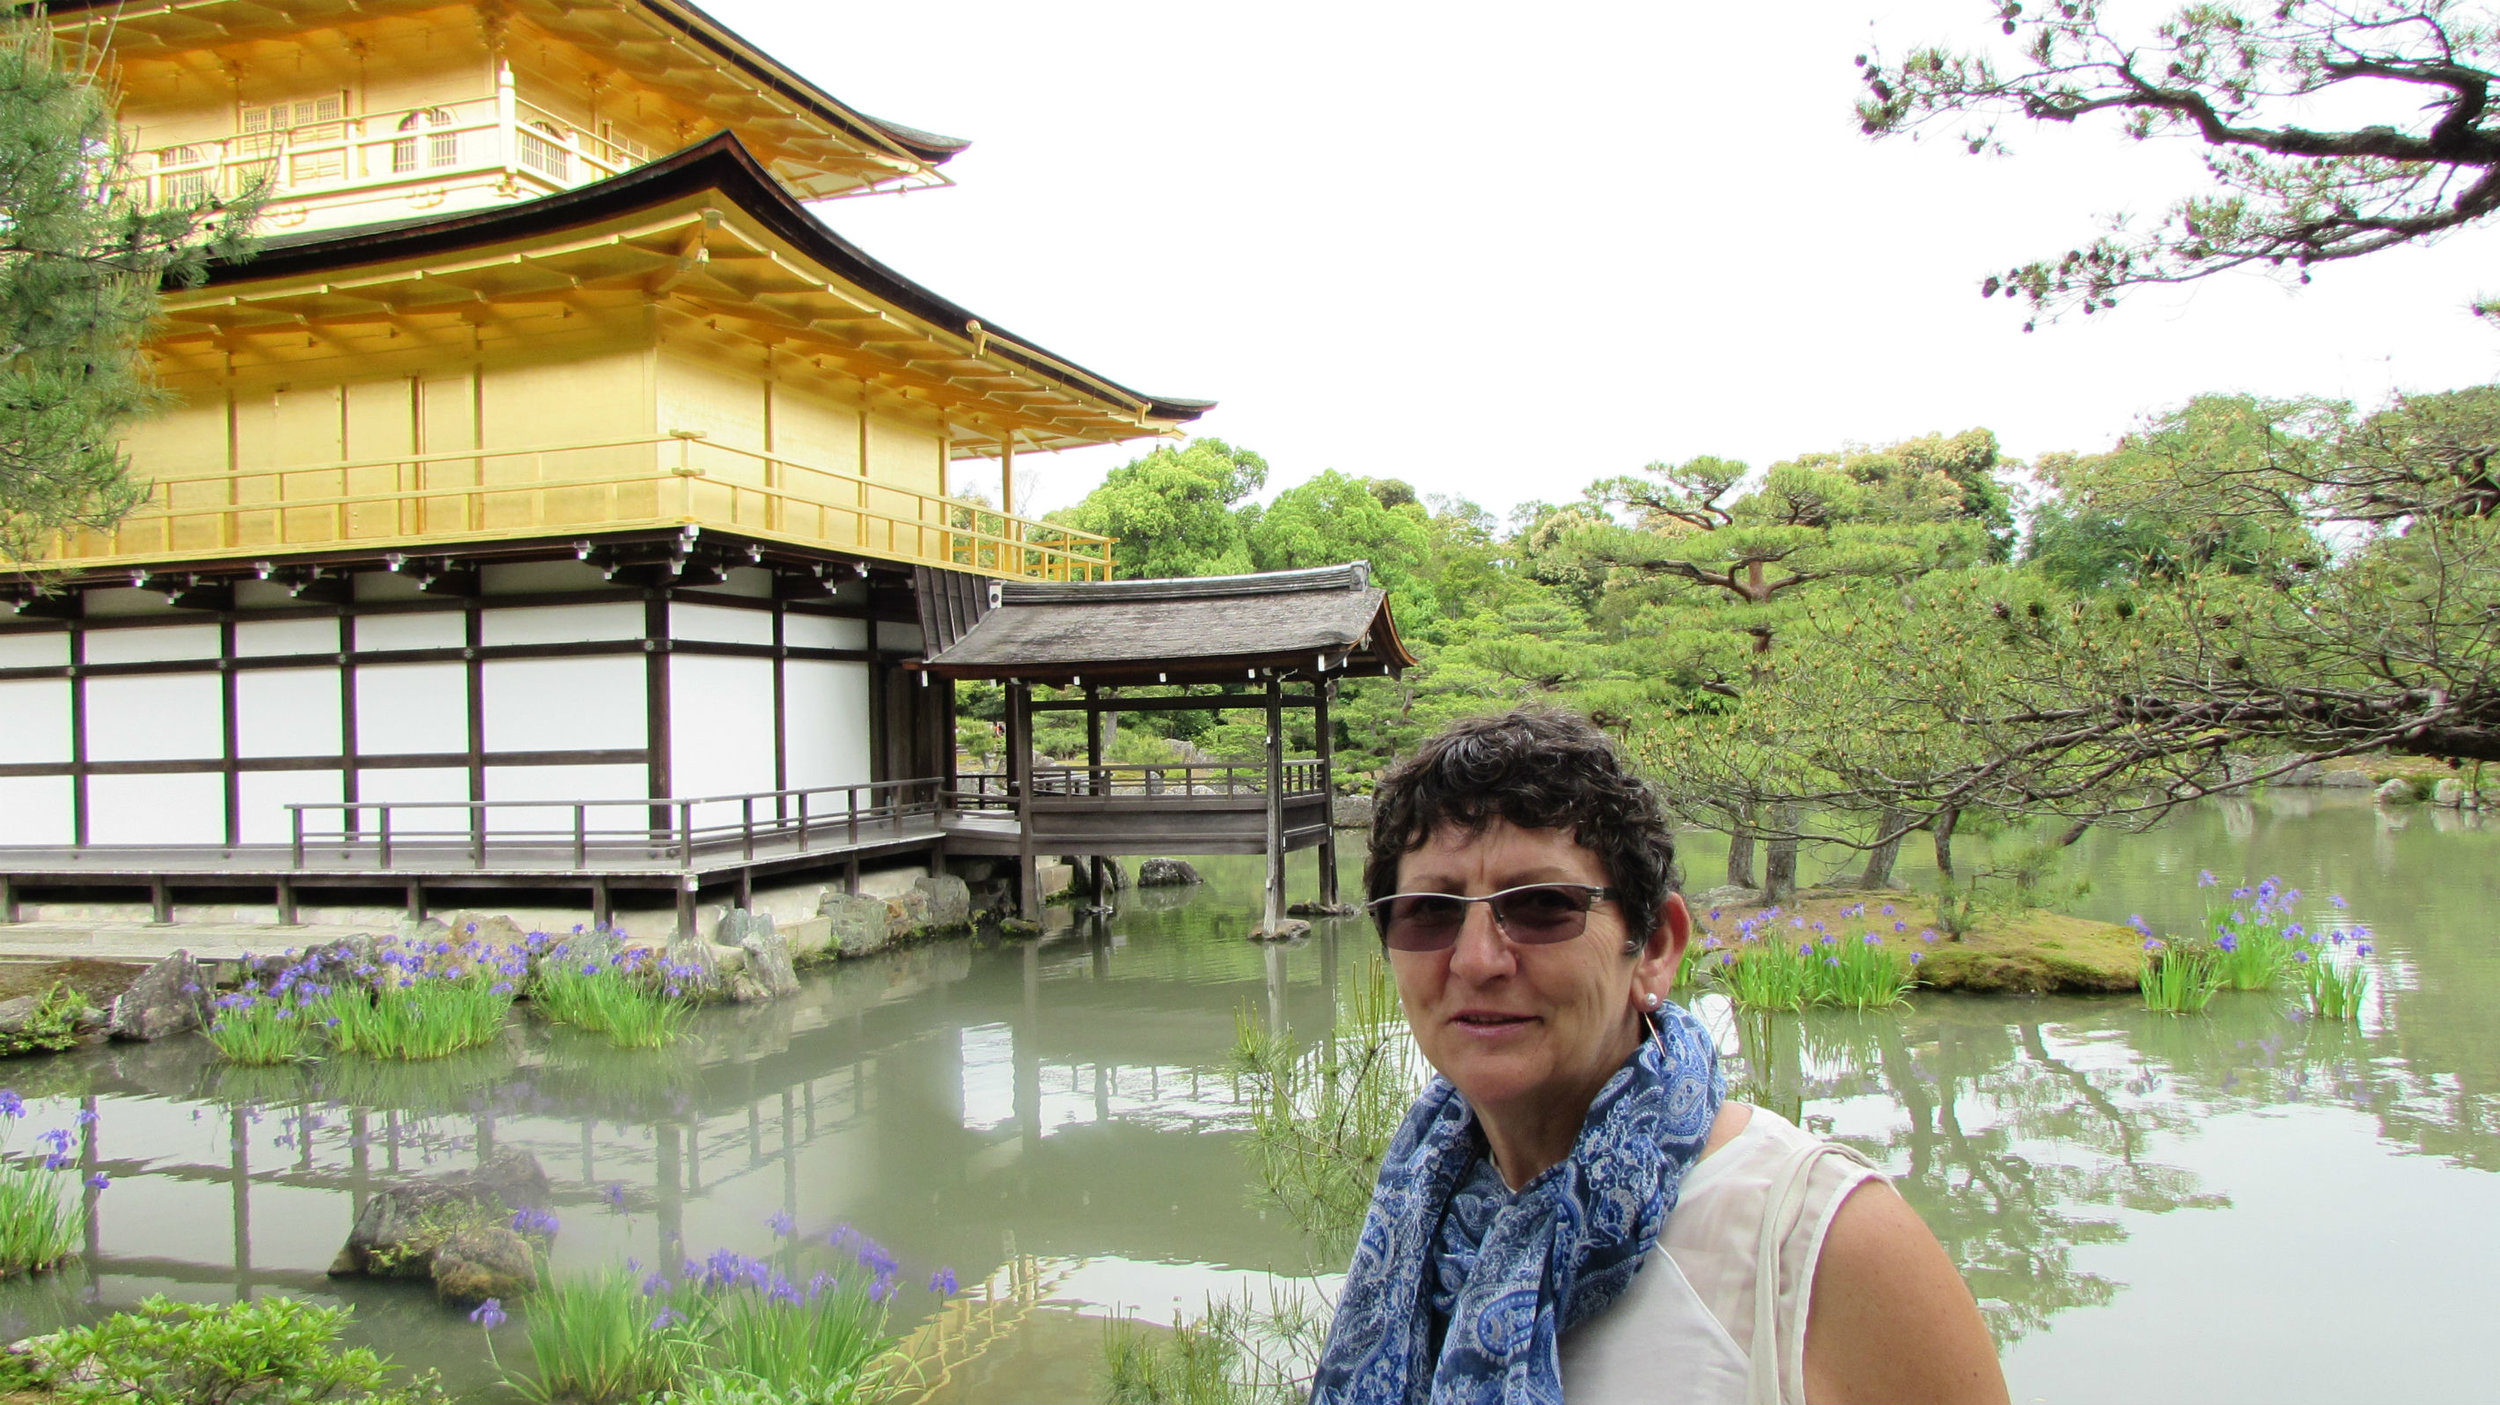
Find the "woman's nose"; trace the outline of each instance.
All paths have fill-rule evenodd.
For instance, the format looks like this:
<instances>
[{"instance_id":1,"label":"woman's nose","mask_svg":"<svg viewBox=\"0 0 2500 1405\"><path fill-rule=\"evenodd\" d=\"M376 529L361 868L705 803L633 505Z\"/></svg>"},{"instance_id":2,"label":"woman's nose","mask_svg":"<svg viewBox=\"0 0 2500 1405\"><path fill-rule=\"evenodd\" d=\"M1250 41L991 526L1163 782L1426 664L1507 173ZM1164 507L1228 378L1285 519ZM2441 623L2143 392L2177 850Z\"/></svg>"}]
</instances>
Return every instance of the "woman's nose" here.
<instances>
[{"instance_id":1,"label":"woman's nose","mask_svg":"<svg viewBox=\"0 0 2500 1405\"><path fill-rule=\"evenodd\" d=\"M1486 980L1508 973L1515 967L1515 957L1499 929L1489 903L1470 903L1452 952L1450 972L1466 980Z\"/></svg>"}]
</instances>

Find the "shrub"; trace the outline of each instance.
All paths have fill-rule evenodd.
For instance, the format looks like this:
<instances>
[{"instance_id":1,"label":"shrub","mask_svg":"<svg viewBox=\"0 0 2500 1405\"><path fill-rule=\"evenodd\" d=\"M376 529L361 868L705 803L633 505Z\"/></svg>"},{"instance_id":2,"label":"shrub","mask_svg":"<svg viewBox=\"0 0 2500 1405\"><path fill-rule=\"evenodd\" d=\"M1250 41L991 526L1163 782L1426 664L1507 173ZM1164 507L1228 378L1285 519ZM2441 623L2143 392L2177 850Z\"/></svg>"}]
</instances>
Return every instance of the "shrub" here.
<instances>
[{"instance_id":1,"label":"shrub","mask_svg":"<svg viewBox=\"0 0 2500 1405\"><path fill-rule=\"evenodd\" d=\"M56 983L45 993L18 1032L0 1035L0 1057L34 1053L61 1052L74 1047L78 1041L77 1022L88 1006L85 998L66 981Z\"/></svg>"},{"instance_id":2,"label":"shrub","mask_svg":"<svg viewBox=\"0 0 2500 1405\"><path fill-rule=\"evenodd\" d=\"M25 1117L24 1103L16 1092L0 1088L0 1277L46 1269L78 1252L85 1233L86 1215L70 1153L71 1132L59 1128L39 1134L37 1140L45 1150L40 1157L22 1154L13 1160L5 1157L8 1132Z\"/></svg>"},{"instance_id":3,"label":"shrub","mask_svg":"<svg viewBox=\"0 0 2500 1405\"><path fill-rule=\"evenodd\" d=\"M36 1384L70 1405L88 1402L140 1405L301 1405L350 1400L388 1405L438 1398L430 1373L396 1389L387 1385L391 1364L368 1349L333 1350L340 1331L352 1318L352 1309L320 1307L285 1298L267 1298L228 1305L178 1303L156 1294L136 1309L60 1333L27 1369Z\"/></svg>"}]
</instances>

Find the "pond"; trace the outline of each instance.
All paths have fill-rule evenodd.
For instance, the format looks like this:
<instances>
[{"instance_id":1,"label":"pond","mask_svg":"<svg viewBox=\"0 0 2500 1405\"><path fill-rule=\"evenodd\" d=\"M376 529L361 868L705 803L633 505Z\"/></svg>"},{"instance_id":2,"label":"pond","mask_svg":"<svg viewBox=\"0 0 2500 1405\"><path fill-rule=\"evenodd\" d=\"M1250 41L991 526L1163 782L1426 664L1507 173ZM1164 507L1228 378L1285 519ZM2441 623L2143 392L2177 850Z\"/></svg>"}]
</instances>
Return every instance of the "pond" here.
<instances>
[{"instance_id":1,"label":"pond","mask_svg":"<svg viewBox=\"0 0 2500 1405\"><path fill-rule=\"evenodd\" d=\"M946 1267L968 1284L1031 1255L1045 1302L958 1366L939 1398L989 1402L1093 1399L1105 1317L1166 1321L1214 1293L1321 1266L1286 1214L1255 1199L1229 1054L1238 1018L1287 1023L1302 1040L1326 1037L1343 987L1373 958L1368 930L1345 921L1289 947L1244 942L1256 908L1257 861L1214 860L1204 888L1127 894L1117 916L1073 921L1037 942L954 939L838 966L774 1005L711 1011L678 1049L637 1054L519 1023L503 1045L428 1066L332 1060L297 1071L227 1068L195 1037L10 1064L0 1079L44 1099L30 1125L62 1125L81 1103L99 1114L84 1158L105 1173L85 1259L61 1273L0 1283L0 1335L40 1331L163 1292L205 1302L278 1292L357 1306L358 1337L481 1395L495 1382L481 1330L419 1288L324 1276L370 1188L514 1146L535 1153L557 1185L558 1267L732 1250L806 1260L838 1225L877 1235L904 1265L898 1325L936 1309L927 1278ZM2389 815L2345 797L2293 792L2193 810L2147 836L2094 835L2076 857L2094 884L2074 910L2184 925L2204 909L2196 874L2279 876L2375 930L2377 982L2357 1025L2304 1021L2278 996L2225 994L2201 1017L2152 1016L2130 998L1921 996L1894 1013L1738 1019L1716 1006L1745 1092L1877 1156L1963 1266L1990 1314L2017 1401L2458 1398L2486 1390L2490 1265L2500 1262L2500 1047L2488 1036L2500 998L2500 830L2445 811ZM1703 836L1687 861L1697 875L1719 867ZM517 1325L495 1335L507 1358L523 1352Z\"/></svg>"}]
</instances>

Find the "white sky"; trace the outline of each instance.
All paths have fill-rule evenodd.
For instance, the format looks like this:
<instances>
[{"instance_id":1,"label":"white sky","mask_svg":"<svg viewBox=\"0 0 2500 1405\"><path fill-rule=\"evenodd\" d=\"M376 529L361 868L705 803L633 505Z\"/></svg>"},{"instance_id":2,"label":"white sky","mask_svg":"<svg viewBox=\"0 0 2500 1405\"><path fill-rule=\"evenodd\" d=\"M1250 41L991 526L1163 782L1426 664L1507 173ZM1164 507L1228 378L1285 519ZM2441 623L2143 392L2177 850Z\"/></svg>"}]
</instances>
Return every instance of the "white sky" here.
<instances>
[{"instance_id":1,"label":"white sky","mask_svg":"<svg viewBox=\"0 0 2500 1405\"><path fill-rule=\"evenodd\" d=\"M705 0L714 14L860 110L975 142L947 167L956 188L827 203L819 213L873 254L997 324L1141 391L1222 401L1197 427L1267 456L1273 491L1331 467L1469 497L1501 512L1526 499L1569 500L1591 479L1707 452L1763 464L1801 452L1985 425L2016 455L2103 447L2141 413L2211 389L2383 399L2392 389L2440 390L2500 376L2500 334L2463 310L2500 283L2489 271L2500 230L2330 268L2297 293L2254 274L2138 294L2113 313L2021 332L2021 305L1976 296L1983 275L2084 242L2106 213L2154 214L2198 176L2194 146L2128 144L2111 125L2064 132L2011 129L2013 159L1970 158L1949 142L1868 144L1855 130L1853 53L1989 36L1992 0L1790 0L1776 4L1177 3L1165 0L814 6L779 0ZM1019 495L1033 511L1073 503L1137 448L1019 457Z\"/></svg>"}]
</instances>

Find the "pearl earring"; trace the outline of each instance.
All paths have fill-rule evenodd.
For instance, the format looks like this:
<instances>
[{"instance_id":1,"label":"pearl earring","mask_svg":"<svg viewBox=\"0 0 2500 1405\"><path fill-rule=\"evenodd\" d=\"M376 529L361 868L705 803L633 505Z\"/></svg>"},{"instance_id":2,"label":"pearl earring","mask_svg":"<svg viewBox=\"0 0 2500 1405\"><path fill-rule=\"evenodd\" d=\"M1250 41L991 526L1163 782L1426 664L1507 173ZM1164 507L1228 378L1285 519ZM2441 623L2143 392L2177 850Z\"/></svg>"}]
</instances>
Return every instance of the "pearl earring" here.
<instances>
[{"instance_id":1,"label":"pearl earring","mask_svg":"<svg viewBox=\"0 0 2500 1405\"><path fill-rule=\"evenodd\" d=\"M1645 994L1643 1002L1646 1011L1654 1012L1658 1010L1662 1003L1662 999L1656 992L1652 991Z\"/></svg>"}]
</instances>

